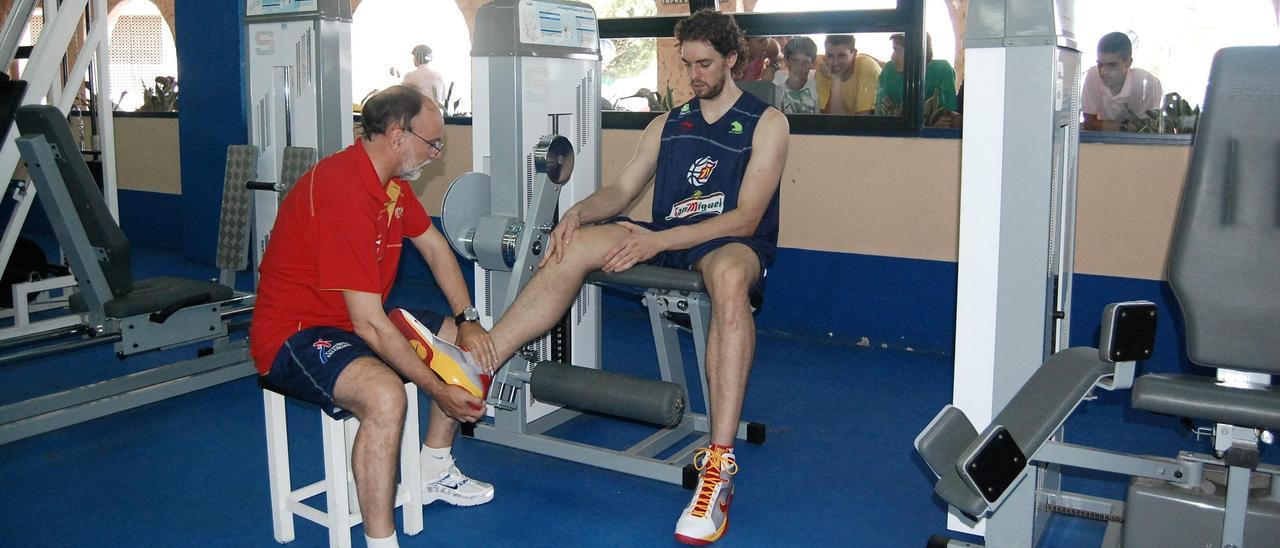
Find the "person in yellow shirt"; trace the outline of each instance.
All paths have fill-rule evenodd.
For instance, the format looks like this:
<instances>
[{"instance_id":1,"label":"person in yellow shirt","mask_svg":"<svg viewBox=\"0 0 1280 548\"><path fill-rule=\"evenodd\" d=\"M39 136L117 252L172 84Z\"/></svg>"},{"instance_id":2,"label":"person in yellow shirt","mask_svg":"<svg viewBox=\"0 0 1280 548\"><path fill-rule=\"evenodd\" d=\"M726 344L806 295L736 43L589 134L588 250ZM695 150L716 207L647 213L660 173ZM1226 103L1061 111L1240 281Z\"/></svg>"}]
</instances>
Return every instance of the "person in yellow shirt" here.
<instances>
[{"instance_id":1,"label":"person in yellow shirt","mask_svg":"<svg viewBox=\"0 0 1280 548\"><path fill-rule=\"evenodd\" d=\"M881 71L880 65L871 57L856 53L854 35L828 35L825 41L825 57L816 74L817 106L823 114L870 114L874 112L879 75Z\"/></svg>"}]
</instances>

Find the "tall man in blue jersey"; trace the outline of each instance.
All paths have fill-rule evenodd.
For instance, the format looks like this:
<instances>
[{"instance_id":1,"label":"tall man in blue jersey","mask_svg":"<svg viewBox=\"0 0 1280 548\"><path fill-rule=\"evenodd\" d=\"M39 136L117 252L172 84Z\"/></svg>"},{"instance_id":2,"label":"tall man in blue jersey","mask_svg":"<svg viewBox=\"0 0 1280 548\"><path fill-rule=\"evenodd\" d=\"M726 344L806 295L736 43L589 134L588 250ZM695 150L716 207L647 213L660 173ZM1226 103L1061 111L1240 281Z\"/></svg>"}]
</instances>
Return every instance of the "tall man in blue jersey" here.
<instances>
[{"instance_id":1,"label":"tall man in blue jersey","mask_svg":"<svg viewBox=\"0 0 1280 548\"><path fill-rule=\"evenodd\" d=\"M714 311L706 357L711 409L711 446L698 451L694 460L702 475L692 500L677 522L675 539L691 544L708 544L724 534L737 464L732 451L754 353L755 332L750 296L760 291L764 274L774 261L778 231L779 185L787 154L789 126L785 115L735 86L731 74L736 63L745 62L745 37L731 16L704 9L679 23L675 33L695 98L652 121L644 131L635 154L616 179L566 211L553 231L540 269L491 332L499 361L483 365L491 368L513 354L523 344L551 328L576 298L586 273L599 269L609 272L624 271L639 263L701 271ZM617 218L656 175L651 223Z\"/></svg>"}]
</instances>

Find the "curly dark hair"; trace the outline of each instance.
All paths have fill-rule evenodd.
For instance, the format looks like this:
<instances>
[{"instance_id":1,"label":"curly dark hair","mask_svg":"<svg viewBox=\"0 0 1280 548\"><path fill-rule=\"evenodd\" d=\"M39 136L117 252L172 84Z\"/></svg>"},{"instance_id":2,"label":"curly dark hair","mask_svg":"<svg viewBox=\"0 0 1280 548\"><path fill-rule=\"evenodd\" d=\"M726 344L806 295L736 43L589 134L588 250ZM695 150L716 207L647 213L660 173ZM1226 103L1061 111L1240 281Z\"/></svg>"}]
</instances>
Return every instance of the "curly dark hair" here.
<instances>
[{"instance_id":1,"label":"curly dark hair","mask_svg":"<svg viewBox=\"0 0 1280 548\"><path fill-rule=\"evenodd\" d=\"M731 15L721 13L711 9L703 9L680 21L676 26L675 35L677 46L687 41L704 41L711 45L716 51L727 58L731 53L737 53L737 58L734 69L745 66L747 56L745 35Z\"/></svg>"}]
</instances>

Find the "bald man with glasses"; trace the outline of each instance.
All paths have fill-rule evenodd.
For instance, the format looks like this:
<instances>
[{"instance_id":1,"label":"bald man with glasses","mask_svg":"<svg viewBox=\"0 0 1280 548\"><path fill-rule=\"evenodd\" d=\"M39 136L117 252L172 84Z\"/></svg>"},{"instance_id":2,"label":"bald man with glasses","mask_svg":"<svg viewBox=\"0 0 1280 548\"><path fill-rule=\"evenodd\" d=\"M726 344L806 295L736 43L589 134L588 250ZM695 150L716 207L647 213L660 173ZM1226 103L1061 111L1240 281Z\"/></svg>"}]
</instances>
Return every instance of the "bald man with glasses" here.
<instances>
[{"instance_id":1,"label":"bald man with glasses","mask_svg":"<svg viewBox=\"0 0 1280 548\"><path fill-rule=\"evenodd\" d=\"M444 122L437 103L408 86L393 86L369 99L362 111L363 136L353 145L327 157L302 176L283 202L259 271L261 280L250 335L252 355L266 383L293 397L314 403L332 416L352 413L362 422L352 450L353 473L368 546L397 546L393 517L398 452L406 410L405 378L432 397L428 431L420 454L425 502L440 500L465 507L492 501L494 487L463 475L452 460L451 447L459 422L473 422L483 417L483 401L461 388L447 384L428 369L400 330L390 320L383 305L394 283L404 239L408 239L425 259L453 311L447 316L419 309L410 313L439 338L469 349L481 360L493 361L495 350L488 333L480 324L455 255L414 194L408 182L417 178L425 166L442 155Z\"/></svg>"}]
</instances>

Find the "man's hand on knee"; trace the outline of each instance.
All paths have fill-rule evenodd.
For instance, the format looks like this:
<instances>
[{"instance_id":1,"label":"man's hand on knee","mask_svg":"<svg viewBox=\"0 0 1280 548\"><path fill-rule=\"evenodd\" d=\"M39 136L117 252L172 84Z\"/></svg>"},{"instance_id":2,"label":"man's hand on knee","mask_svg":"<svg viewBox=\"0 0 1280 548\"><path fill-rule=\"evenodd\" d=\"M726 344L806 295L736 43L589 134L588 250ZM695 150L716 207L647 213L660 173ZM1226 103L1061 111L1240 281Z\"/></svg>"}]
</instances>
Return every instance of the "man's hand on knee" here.
<instances>
[{"instance_id":1,"label":"man's hand on knee","mask_svg":"<svg viewBox=\"0 0 1280 548\"><path fill-rule=\"evenodd\" d=\"M661 234L636 224L625 221L619 221L616 225L625 228L631 232L615 244L606 254L601 269L605 272L621 272L627 270L636 264L650 259L665 249Z\"/></svg>"},{"instance_id":2,"label":"man's hand on knee","mask_svg":"<svg viewBox=\"0 0 1280 548\"><path fill-rule=\"evenodd\" d=\"M575 210L571 209L560 220L550 235L547 242L547 250L539 264L539 269L553 260L557 265L563 261L564 250L571 244L574 235L579 227L581 221Z\"/></svg>"}]
</instances>

